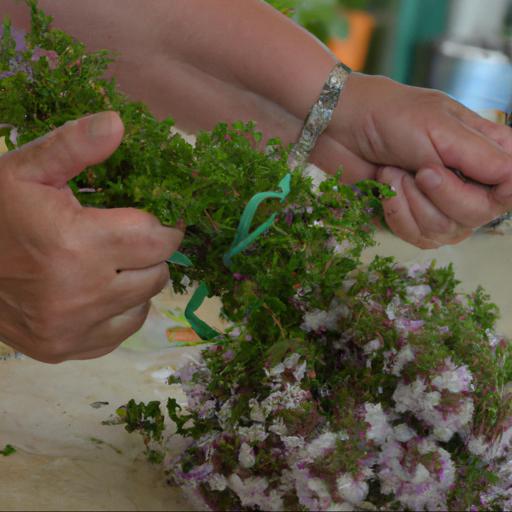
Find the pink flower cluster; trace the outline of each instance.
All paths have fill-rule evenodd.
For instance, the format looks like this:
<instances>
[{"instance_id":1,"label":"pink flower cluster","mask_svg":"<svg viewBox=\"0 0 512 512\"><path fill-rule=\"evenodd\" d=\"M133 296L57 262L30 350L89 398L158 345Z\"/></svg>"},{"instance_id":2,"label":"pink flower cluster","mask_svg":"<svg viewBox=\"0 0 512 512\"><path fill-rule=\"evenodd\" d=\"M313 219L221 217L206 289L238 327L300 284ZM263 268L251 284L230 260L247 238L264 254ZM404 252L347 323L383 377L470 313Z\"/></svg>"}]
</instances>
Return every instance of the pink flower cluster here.
<instances>
[{"instance_id":1,"label":"pink flower cluster","mask_svg":"<svg viewBox=\"0 0 512 512\"><path fill-rule=\"evenodd\" d=\"M455 490L462 485L469 466L495 474L492 485L480 482L473 509L512 508L512 412L504 415L497 425L488 429L475 419L482 396L477 393L478 377L463 360L449 356L433 357L431 367L425 367L426 355L421 340L443 301L434 295L426 277L426 267L415 266L407 271L408 284L401 294L389 293L383 303L363 289L354 298L381 320L388 333L375 332L363 341L356 339L353 329L341 327L353 323L353 310L339 298L333 299L326 310L314 309L303 311L301 330L324 344L331 340L332 357L341 366L358 367L361 376L370 374L382 380L369 400L363 388L352 394L340 394L340 389L325 385L312 393L309 379L315 377L313 364L298 352L288 352L281 361L265 369L260 388L249 391L233 386L227 399L218 400L210 390L212 375L206 362L191 362L179 374L187 399L187 409L199 418L214 421L218 426L195 442L179 459L168 463L168 469L178 484L192 491L212 509L228 506L218 498L230 499L231 506L260 510L328 510L345 511L363 509L447 510L459 503ZM331 417L324 417L318 410L319 398L336 401L342 395L345 405ZM506 342L489 329L485 334L489 354L495 354ZM461 319L471 310L471 303L461 295L453 300L462 308ZM436 324L434 331L442 340L451 336L450 327ZM232 349L217 348L225 362L233 359ZM246 414L233 415L245 399L247 403ZM357 284L356 278L347 279L345 293ZM503 404L511 391L503 389Z\"/></svg>"}]
</instances>

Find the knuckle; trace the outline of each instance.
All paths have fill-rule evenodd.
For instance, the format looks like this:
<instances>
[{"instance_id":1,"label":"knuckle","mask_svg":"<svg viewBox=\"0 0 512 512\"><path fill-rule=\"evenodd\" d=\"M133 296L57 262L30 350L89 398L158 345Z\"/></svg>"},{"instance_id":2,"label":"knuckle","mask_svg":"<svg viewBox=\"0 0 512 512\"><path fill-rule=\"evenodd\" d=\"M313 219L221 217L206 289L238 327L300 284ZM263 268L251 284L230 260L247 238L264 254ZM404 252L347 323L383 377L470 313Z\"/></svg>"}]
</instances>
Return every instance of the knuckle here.
<instances>
[{"instance_id":1,"label":"knuckle","mask_svg":"<svg viewBox=\"0 0 512 512\"><path fill-rule=\"evenodd\" d=\"M129 243L139 243L141 238L144 237L145 242L151 245L155 245L162 242L157 238L159 237L148 236L156 227L160 226L159 221L153 215L135 208L127 208L123 210L123 219L124 229L119 230L116 235L122 242Z\"/></svg>"},{"instance_id":2,"label":"knuckle","mask_svg":"<svg viewBox=\"0 0 512 512\"><path fill-rule=\"evenodd\" d=\"M443 109L449 106L452 101L446 94L440 91L436 90L426 90L422 92L421 103L430 108L434 107Z\"/></svg>"},{"instance_id":3,"label":"knuckle","mask_svg":"<svg viewBox=\"0 0 512 512\"><path fill-rule=\"evenodd\" d=\"M145 230L150 229L161 225L157 218L153 215L145 211L134 208L127 208L127 214L132 222L137 228Z\"/></svg>"},{"instance_id":4,"label":"knuckle","mask_svg":"<svg viewBox=\"0 0 512 512\"><path fill-rule=\"evenodd\" d=\"M445 237L452 237L456 236L459 231L459 227L457 223L451 219L444 217L438 217L430 222L429 226L423 226L422 232L425 238L431 239L435 239L441 235Z\"/></svg>"},{"instance_id":5,"label":"knuckle","mask_svg":"<svg viewBox=\"0 0 512 512\"><path fill-rule=\"evenodd\" d=\"M43 341L44 346L44 350L41 356L42 361L44 357L44 362L53 364L57 364L65 361L69 359L73 352L71 349L71 345L68 340L63 339L59 338L54 338L50 341Z\"/></svg>"},{"instance_id":6,"label":"knuckle","mask_svg":"<svg viewBox=\"0 0 512 512\"><path fill-rule=\"evenodd\" d=\"M65 327L63 324L64 313L57 300L41 297L37 304L31 306L22 308L23 319L28 331L41 342L48 346L53 346L61 337L63 332L65 332Z\"/></svg>"}]
</instances>

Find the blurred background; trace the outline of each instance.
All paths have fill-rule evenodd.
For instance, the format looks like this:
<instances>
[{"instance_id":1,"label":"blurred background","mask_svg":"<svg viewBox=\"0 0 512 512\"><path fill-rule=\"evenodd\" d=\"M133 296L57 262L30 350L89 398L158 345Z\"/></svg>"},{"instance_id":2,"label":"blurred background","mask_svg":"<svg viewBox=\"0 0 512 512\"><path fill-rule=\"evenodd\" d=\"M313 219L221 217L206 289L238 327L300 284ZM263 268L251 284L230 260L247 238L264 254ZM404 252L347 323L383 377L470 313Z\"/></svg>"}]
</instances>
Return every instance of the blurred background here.
<instances>
[{"instance_id":1,"label":"blurred background","mask_svg":"<svg viewBox=\"0 0 512 512\"><path fill-rule=\"evenodd\" d=\"M508 112L512 111L512 0L267 0L319 37L345 63L354 69L373 74L382 74L404 83L443 90L473 110L498 110Z\"/></svg>"}]
</instances>

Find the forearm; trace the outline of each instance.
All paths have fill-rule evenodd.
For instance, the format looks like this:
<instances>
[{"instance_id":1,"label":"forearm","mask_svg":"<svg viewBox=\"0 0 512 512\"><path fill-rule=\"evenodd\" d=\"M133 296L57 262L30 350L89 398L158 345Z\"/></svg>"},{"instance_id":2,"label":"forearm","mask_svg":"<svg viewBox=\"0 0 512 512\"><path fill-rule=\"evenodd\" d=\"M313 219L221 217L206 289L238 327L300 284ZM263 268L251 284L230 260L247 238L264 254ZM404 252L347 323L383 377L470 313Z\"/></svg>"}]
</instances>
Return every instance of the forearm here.
<instances>
[{"instance_id":1,"label":"forearm","mask_svg":"<svg viewBox=\"0 0 512 512\"><path fill-rule=\"evenodd\" d=\"M55 18L55 25L69 32L93 49L108 48L120 55L112 70L121 88L132 97L146 102L159 117L171 115L183 129L194 132L200 129L209 129L218 121L255 120L266 135L279 137L286 143L295 141L309 109L317 97L335 59L321 44L292 22L259 0L91 0L75 1L41 0L40 5ZM337 139L328 132L320 140L312 159L324 168L333 170L343 163L350 167L350 155ZM13 0L0 0L0 11L10 13L18 24L27 25L26 7L14 4Z\"/></svg>"}]
</instances>

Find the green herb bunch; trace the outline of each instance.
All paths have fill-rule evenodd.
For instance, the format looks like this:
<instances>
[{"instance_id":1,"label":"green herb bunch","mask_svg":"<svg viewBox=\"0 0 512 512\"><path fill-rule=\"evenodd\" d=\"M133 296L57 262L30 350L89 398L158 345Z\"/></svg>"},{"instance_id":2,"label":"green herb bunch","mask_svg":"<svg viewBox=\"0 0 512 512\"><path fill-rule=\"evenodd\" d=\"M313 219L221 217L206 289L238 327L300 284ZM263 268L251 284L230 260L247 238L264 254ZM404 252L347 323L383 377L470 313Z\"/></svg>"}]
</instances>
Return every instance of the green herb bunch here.
<instances>
[{"instance_id":1,"label":"green herb bunch","mask_svg":"<svg viewBox=\"0 0 512 512\"><path fill-rule=\"evenodd\" d=\"M511 453L512 415L509 397L512 372L511 345L493 331L498 312L482 289L468 295L458 293L453 268L419 267L403 268L390 258L377 258L366 268L360 262L361 251L374 243L372 219L380 210L380 199L391 196L389 189L370 181L353 186L342 185L338 176L325 179L317 189L301 170L288 168L288 149L273 138L260 150L262 136L252 123L219 124L213 131L200 133L192 146L175 130L171 119L158 122L143 104L131 102L103 75L112 57L106 52L87 53L82 44L50 26L50 20L31 0L32 30L23 38L5 21L0 42L0 121L11 150L77 117L108 109L119 111L127 132L119 148L106 162L85 170L71 185L83 205L102 207L135 206L155 214L165 225L185 224L187 232L180 250L192 263L188 268L170 264L173 289L184 293L188 281L203 282L222 302L222 313L232 326L205 349L200 359L185 366L169 382L181 385L187 397L186 411L171 397L166 407L179 435L189 438L191 444L177 459L168 460L164 416L159 403L129 403L119 411L129 430L143 433L149 459L164 464L170 479L215 510L229 510L469 509L508 508L512 505ZM275 190L286 175L291 174L291 191L282 202L269 198L255 211L253 229L275 216L269 228L229 262L225 257L233 246L245 208L255 194Z\"/></svg>"}]
</instances>

